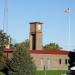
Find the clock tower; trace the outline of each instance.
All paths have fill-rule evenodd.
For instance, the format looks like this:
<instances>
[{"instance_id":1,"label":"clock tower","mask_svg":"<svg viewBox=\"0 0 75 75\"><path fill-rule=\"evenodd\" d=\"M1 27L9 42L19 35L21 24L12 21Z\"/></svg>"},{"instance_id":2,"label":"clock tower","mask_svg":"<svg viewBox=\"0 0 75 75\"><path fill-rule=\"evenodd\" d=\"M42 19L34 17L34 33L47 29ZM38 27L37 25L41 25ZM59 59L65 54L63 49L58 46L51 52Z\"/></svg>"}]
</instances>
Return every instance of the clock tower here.
<instances>
[{"instance_id":1,"label":"clock tower","mask_svg":"<svg viewBox=\"0 0 75 75\"><path fill-rule=\"evenodd\" d=\"M30 50L42 50L42 24L44 23L38 22L31 22L30 25Z\"/></svg>"}]
</instances>

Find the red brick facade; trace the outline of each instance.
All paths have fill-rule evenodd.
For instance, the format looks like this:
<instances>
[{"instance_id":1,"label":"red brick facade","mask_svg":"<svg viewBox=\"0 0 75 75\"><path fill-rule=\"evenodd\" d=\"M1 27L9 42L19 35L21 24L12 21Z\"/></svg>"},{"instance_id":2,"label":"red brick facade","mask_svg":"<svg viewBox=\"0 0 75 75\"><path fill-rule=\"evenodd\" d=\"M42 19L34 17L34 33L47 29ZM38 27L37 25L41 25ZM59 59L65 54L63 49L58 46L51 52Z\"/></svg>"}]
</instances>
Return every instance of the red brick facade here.
<instances>
[{"instance_id":1,"label":"red brick facade","mask_svg":"<svg viewBox=\"0 0 75 75\"><path fill-rule=\"evenodd\" d=\"M69 52L68 51L56 50L31 50L31 55L33 58L33 60L36 66L37 70L45 70L43 69L47 68L47 70L67 70L69 65L68 63L69 57L68 58ZM4 51L4 55L8 57L9 59L12 58L13 54L12 56L13 52L11 49L5 49Z\"/></svg>"},{"instance_id":2,"label":"red brick facade","mask_svg":"<svg viewBox=\"0 0 75 75\"><path fill-rule=\"evenodd\" d=\"M33 58L33 60L37 68L37 70L44 70L45 68L45 67L49 70L67 70L68 68L68 64L69 66L68 61L69 58L68 57L69 52L68 51L54 50L45 50L39 51L41 50L37 50L35 51L31 51L31 55Z\"/></svg>"}]
</instances>

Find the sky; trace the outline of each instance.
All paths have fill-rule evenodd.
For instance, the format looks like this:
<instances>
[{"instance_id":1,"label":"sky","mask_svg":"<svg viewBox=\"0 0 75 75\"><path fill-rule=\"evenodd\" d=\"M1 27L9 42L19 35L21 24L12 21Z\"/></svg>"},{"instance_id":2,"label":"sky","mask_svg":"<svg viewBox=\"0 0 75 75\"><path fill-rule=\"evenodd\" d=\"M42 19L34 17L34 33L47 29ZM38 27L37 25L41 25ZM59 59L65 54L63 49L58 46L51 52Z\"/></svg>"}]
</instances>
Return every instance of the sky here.
<instances>
[{"instance_id":1,"label":"sky","mask_svg":"<svg viewBox=\"0 0 75 75\"><path fill-rule=\"evenodd\" d=\"M21 42L28 38L29 38L29 27L30 27L29 23L32 22L42 22L43 24L43 45L44 45L51 42L52 43L54 42L58 44L65 50L71 50L75 49L75 32L74 34L75 30L75 0L8 0L8 25L5 25L5 32L7 32L7 34L11 36L14 40L14 42ZM4 11L4 0L0 0L0 29L3 29L3 25L4 21L3 23ZM69 14L64 12L65 7L66 8L70 8L70 10L71 10ZM69 38L69 23L70 25L70 41ZM70 17L70 24L69 21L69 15Z\"/></svg>"}]
</instances>

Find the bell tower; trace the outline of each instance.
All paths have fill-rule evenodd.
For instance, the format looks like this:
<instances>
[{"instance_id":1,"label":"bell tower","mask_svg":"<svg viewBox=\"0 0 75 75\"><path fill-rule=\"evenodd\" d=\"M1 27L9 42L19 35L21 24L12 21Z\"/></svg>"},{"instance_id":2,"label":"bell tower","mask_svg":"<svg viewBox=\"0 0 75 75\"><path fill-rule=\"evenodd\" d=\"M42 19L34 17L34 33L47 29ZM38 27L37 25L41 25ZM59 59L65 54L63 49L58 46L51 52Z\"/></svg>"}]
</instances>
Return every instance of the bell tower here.
<instances>
[{"instance_id":1,"label":"bell tower","mask_svg":"<svg viewBox=\"0 0 75 75\"><path fill-rule=\"evenodd\" d=\"M31 22L30 25L30 37L29 35L30 39L30 50L42 50L42 24L44 23L38 22Z\"/></svg>"}]
</instances>

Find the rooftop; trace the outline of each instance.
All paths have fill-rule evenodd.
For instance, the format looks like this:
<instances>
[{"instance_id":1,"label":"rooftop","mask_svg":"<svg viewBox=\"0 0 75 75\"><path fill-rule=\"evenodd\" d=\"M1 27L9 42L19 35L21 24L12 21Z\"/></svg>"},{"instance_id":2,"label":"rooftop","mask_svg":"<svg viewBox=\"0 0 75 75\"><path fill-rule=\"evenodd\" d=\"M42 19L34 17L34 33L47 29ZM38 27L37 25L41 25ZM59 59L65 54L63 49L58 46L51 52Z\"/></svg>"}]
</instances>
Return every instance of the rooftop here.
<instances>
[{"instance_id":1,"label":"rooftop","mask_svg":"<svg viewBox=\"0 0 75 75\"><path fill-rule=\"evenodd\" d=\"M41 22L30 22L30 24L44 24Z\"/></svg>"},{"instance_id":2,"label":"rooftop","mask_svg":"<svg viewBox=\"0 0 75 75\"><path fill-rule=\"evenodd\" d=\"M59 50L31 50L31 53L34 54L57 54L64 55L68 55L69 53L69 51Z\"/></svg>"},{"instance_id":3,"label":"rooftop","mask_svg":"<svg viewBox=\"0 0 75 75\"><path fill-rule=\"evenodd\" d=\"M32 54L52 54L65 55L69 55L69 52L71 51L61 50L30 50ZM13 49L9 48L11 49L5 48L4 51L5 53L9 52L7 53L12 53L13 51Z\"/></svg>"}]
</instances>

